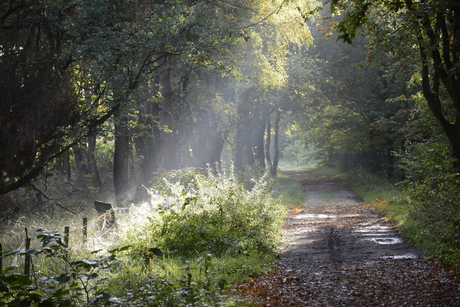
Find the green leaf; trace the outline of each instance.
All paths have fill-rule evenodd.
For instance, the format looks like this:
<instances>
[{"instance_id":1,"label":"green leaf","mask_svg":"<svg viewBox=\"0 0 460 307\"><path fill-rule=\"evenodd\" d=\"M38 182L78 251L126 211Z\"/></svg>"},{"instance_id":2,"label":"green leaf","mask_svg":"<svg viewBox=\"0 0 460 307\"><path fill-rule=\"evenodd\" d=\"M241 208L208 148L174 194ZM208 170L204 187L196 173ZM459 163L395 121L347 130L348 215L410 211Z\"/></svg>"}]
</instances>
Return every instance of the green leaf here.
<instances>
[{"instance_id":1,"label":"green leaf","mask_svg":"<svg viewBox=\"0 0 460 307\"><path fill-rule=\"evenodd\" d=\"M33 301L38 302L40 301L42 296L40 294L32 292L31 294L29 291L28 296L28 297L32 299Z\"/></svg>"},{"instance_id":2,"label":"green leaf","mask_svg":"<svg viewBox=\"0 0 460 307\"><path fill-rule=\"evenodd\" d=\"M10 266L4 269L3 273L7 273L13 271L19 267L17 265L13 265L11 266Z\"/></svg>"},{"instance_id":3,"label":"green leaf","mask_svg":"<svg viewBox=\"0 0 460 307\"><path fill-rule=\"evenodd\" d=\"M26 250L26 254L29 255L34 255L42 253L42 250L40 249L28 249L30 250Z\"/></svg>"},{"instance_id":4,"label":"green leaf","mask_svg":"<svg viewBox=\"0 0 460 307\"><path fill-rule=\"evenodd\" d=\"M3 279L4 282L11 285L31 285L32 283L32 282L28 277L21 275L17 274L19 275L12 275L4 276Z\"/></svg>"},{"instance_id":5,"label":"green leaf","mask_svg":"<svg viewBox=\"0 0 460 307\"><path fill-rule=\"evenodd\" d=\"M104 278L99 280L95 283L99 285L100 284L102 284L108 281L108 278Z\"/></svg>"},{"instance_id":6,"label":"green leaf","mask_svg":"<svg viewBox=\"0 0 460 307\"><path fill-rule=\"evenodd\" d=\"M82 267L86 269L91 267L95 268L100 266L101 265L101 261L100 260L84 259L82 260L80 260L72 262L71 265L77 267L75 268L79 268Z\"/></svg>"},{"instance_id":7,"label":"green leaf","mask_svg":"<svg viewBox=\"0 0 460 307\"><path fill-rule=\"evenodd\" d=\"M55 291L52 295L52 297L54 297L59 298L69 294L70 292L69 290L59 289Z\"/></svg>"},{"instance_id":8,"label":"green leaf","mask_svg":"<svg viewBox=\"0 0 460 307\"><path fill-rule=\"evenodd\" d=\"M125 246L118 248L110 250L109 249L109 253L113 253L111 254L118 252L129 250L132 246L133 245L129 245Z\"/></svg>"},{"instance_id":9,"label":"green leaf","mask_svg":"<svg viewBox=\"0 0 460 307\"><path fill-rule=\"evenodd\" d=\"M218 285L221 290L224 290L225 287L228 283L226 279L221 279L220 281L219 279Z\"/></svg>"}]
</instances>

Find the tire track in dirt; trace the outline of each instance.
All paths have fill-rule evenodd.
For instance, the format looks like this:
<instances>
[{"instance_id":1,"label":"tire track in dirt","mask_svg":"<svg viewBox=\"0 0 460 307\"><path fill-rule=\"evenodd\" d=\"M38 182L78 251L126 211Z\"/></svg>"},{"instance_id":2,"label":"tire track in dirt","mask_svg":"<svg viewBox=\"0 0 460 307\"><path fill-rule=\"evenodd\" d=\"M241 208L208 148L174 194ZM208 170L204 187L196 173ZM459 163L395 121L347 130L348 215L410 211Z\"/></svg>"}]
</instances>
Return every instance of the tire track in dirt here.
<instances>
[{"instance_id":1,"label":"tire track in dirt","mask_svg":"<svg viewBox=\"0 0 460 307\"><path fill-rule=\"evenodd\" d=\"M304 206L290 210L289 215L284 224L288 248L274 273L240 286L240 290L254 299L257 306L444 306L460 306L460 281L452 272L426 260L420 253L400 236L398 230L375 209L364 203L338 180L325 176L299 171L284 172L299 181L305 190L306 200Z\"/></svg>"}]
</instances>

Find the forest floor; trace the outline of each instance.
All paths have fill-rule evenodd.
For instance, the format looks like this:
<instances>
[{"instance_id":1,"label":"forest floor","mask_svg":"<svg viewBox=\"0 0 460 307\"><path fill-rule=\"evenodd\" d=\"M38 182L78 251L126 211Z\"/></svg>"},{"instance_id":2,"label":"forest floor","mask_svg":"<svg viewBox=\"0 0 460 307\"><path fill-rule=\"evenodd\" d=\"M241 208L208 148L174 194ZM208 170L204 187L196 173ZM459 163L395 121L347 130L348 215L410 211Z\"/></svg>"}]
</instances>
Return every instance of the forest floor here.
<instances>
[{"instance_id":1,"label":"forest floor","mask_svg":"<svg viewBox=\"0 0 460 307\"><path fill-rule=\"evenodd\" d=\"M428 260L400 236L398 229L375 208L364 203L337 179L304 171L285 171L284 173L296 179L301 183L306 194L306 201L303 206L290 209L284 225L287 246L285 256L281 258L276 269L272 274L255 279L249 283L240 285L239 289L254 300L256 306L407 306L440 306L444 307L460 306L460 280L453 271L440 266L435 262Z\"/></svg>"}]
</instances>

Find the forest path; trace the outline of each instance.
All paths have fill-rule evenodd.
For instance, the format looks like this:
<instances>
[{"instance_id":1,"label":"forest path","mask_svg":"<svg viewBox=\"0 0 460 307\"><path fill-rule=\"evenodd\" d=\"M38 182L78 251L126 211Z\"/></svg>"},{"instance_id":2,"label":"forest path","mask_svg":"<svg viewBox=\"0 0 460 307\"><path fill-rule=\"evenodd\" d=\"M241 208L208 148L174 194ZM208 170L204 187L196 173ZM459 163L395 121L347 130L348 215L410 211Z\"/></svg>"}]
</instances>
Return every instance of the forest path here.
<instances>
[{"instance_id":1,"label":"forest path","mask_svg":"<svg viewBox=\"0 0 460 307\"><path fill-rule=\"evenodd\" d=\"M283 171L300 182L306 194L306 201L302 207L290 209L289 214L284 224L286 239L289 246L285 256L280 261L274 273L254 280L247 284L241 285L240 289L255 300L257 306L380 306L460 306L460 280L451 272L422 257L417 250L405 241L391 222L387 221L379 211L364 203L337 179L304 171Z\"/></svg>"}]
</instances>

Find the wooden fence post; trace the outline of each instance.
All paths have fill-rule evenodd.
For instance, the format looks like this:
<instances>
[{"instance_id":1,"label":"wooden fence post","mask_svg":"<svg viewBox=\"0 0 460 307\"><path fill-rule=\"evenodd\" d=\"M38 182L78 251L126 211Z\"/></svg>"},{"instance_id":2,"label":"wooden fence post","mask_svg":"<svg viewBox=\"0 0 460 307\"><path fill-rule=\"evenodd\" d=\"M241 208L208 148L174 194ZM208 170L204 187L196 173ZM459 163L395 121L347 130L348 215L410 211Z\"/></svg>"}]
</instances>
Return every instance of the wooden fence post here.
<instances>
[{"instance_id":1,"label":"wooden fence post","mask_svg":"<svg viewBox=\"0 0 460 307\"><path fill-rule=\"evenodd\" d=\"M29 276L30 272L30 267L31 257L30 255L26 253L25 258L24 273L25 276ZM26 236L25 241L25 248L26 252L30 249L30 244L31 240L28 236L28 231L26 226L25 231Z\"/></svg>"},{"instance_id":2,"label":"wooden fence post","mask_svg":"<svg viewBox=\"0 0 460 307\"><path fill-rule=\"evenodd\" d=\"M64 244L67 249L69 246L69 228L70 227L66 226L64 228Z\"/></svg>"},{"instance_id":3,"label":"wooden fence post","mask_svg":"<svg viewBox=\"0 0 460 307\"><path fill-rule=\"evenodd\" d=\"M70 227L66 226L64 228L64 238L63 236L64 241L65 242L63 242L66 249L64 251L64 258L67 259L68 255L68 250L67 250L69 247L69 228Z\"/></svg>"},{"instance_id":4,"label":"wooden fence post","mask_svg":"<svg viewBox=\"0 0 460 307\"><path fill-rule=\"evenodd\" d=\"M87 239L87 222L88 222L87 218L83 218L83 243L86 243Z\"/></svg>"},{"instance_id":5,"label":"wooden fence post","mask_svg":"<svg viewBox=\"0 0 460 307\"><path fill-rule=\"evenodd\" d=\"M3 264L2 266L3 258L3 252L2 245L0 242L0 272L4 271L3 270Z\"/></svg>"}]
</instances>

